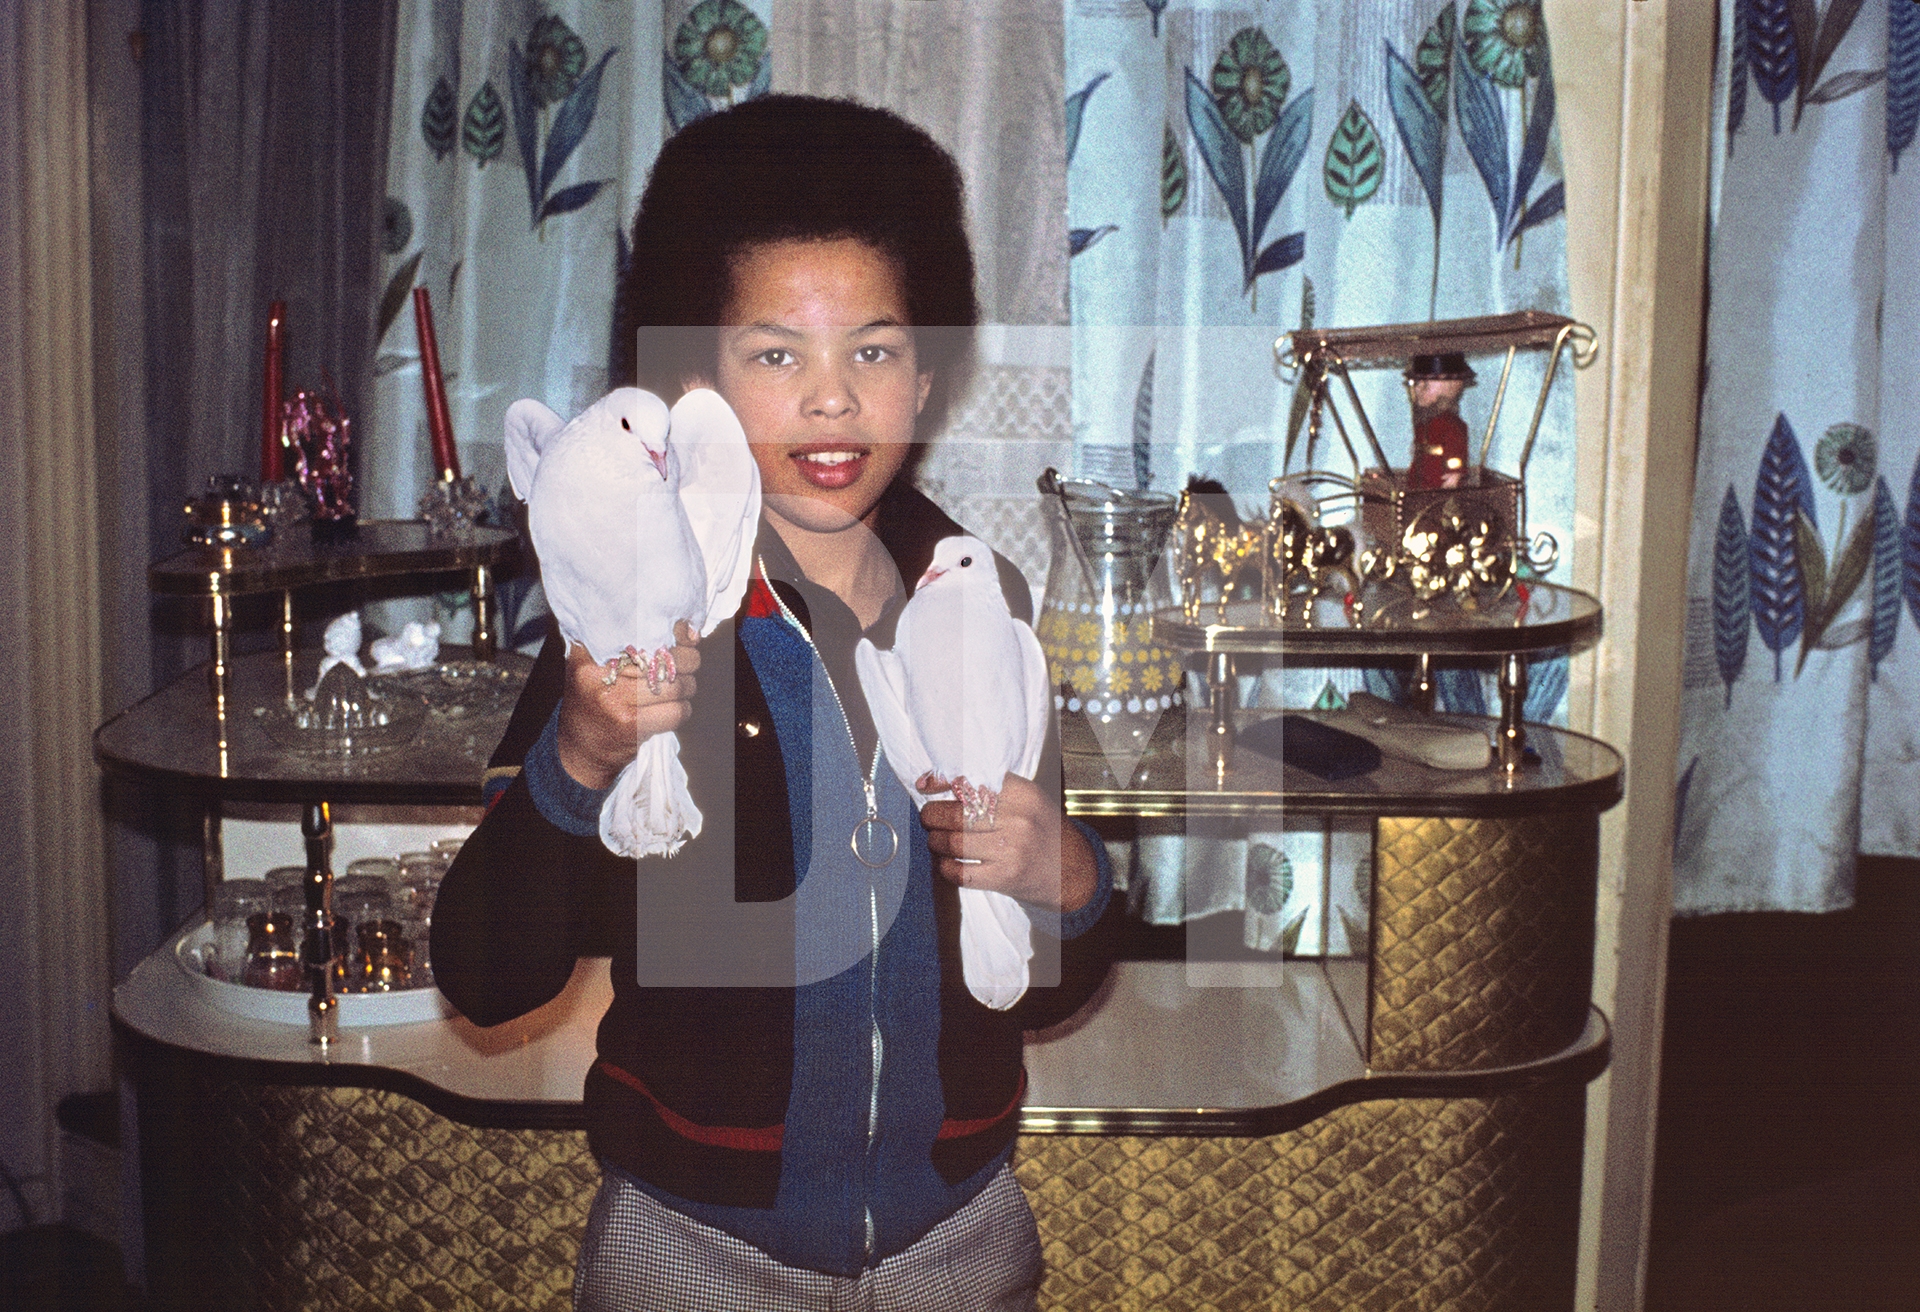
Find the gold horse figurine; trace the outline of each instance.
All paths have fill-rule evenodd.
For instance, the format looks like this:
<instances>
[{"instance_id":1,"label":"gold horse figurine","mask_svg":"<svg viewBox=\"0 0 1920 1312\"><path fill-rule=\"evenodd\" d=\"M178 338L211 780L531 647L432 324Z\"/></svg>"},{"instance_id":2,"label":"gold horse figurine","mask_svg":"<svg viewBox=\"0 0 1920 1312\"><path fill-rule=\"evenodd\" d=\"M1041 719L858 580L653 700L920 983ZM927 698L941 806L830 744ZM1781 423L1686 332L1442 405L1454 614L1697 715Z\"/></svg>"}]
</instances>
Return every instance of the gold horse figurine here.
<instances>
[{"instance_id":1,"label":"gold horse figurine","mask_svg":"<svg viewBox=\"0 0 1920 1312\"><path fill-rule=\"evenodd\" d=\"M1350 599L1353 622L1358 626L1361 616L1361 574L1356 568L1354 539L1347 527L1321 527L1293 500L1276 495L1266 534L1264 572L1266 610L1270 623L1285 624L1296 588L1304 594L1302 617L1310 628L1313 623L1315 602L1339 580L1345 584L1344 596Z\"/></svg>"},{"instance_id":2,"label":"gold horse figurine","mask_svg":"<svg viewBox=\"0 0 1920 1312\"><path fill-rule=\"evenodd\" d=\"M1206 578L1212 573L1221 579L1216 622L1225 624L1229 600L1243 573L1250 567L1260 567L1265 583L1267 526L1259 524L1242 524L1205 504L1209 493L1196 493L1192 488L1181 491L1175 526L1180 546L1179 571L1183 615L1189 622L1198 621L1203 604L1202 591Z\"/></svg>"}]
</instances>

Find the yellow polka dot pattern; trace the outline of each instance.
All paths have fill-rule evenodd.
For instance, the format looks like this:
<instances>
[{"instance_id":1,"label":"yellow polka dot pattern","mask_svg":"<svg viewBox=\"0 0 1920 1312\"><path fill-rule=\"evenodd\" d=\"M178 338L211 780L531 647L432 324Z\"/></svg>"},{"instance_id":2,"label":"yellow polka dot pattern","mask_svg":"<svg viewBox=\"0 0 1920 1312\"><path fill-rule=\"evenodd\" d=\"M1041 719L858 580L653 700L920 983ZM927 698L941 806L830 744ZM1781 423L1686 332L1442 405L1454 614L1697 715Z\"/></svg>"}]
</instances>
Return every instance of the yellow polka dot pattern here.
<instances>
[{"instance_id":1,"label":"yellow polka dot pattern","mask_svg":"<svg viewBox=\"0 0 1920 1312\"><path fill-rule=\"evenodd\" d=\"M1144 608L1123 607L1110 614L1070 603L1043 608L1036 628L1056 694L1077 703L1068 709L1112 713L1160 712L1179 692L1182 680L1179 656L1152 642L1151 621Z\"/></svg>"}]
</instances>

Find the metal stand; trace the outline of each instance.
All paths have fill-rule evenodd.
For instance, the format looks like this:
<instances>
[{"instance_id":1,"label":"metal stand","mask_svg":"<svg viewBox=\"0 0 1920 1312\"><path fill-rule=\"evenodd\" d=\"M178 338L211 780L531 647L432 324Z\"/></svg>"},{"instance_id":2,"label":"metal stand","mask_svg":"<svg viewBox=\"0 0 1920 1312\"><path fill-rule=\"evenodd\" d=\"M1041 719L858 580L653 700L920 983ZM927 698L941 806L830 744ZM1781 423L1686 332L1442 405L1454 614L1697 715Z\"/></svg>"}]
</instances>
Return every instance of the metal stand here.
<instances>
[{"instance_id":1,"label":"metal stand","mask_svg":"<svg viewBox=\"0 0 1920 1312\"><path fill-rule=\"evenodd\" d=\"M1223 651L1210 654L1208 670L1210 717L1208 728L1209 756L1216 787L1223 787L1233 754L1235 732L1233 718L1236 699L1231 656Z\"/></svg>"},{"instance_id":2,"label":"metal stand","mask_svg":"<svg viewBox=\"0 0 1920 1312\"><path fill-rule=\"evenodd\" d=\"M1526 741L1525 726L1522 718L1527 687L1527 669L1524 656L1517 654L1506 654L1502 659L1499 677L1501 712L1496 742L1496 755L1500 767L1509 774L1518 771L1524 762Z\"/></svg>"},{"instance_id":3,"label":"metal stand","mask_svg":"<svg viewBox=\"0 0 1920 1312\"><path fill-rule=\"evenodd\" d=\"M223 577L217 572L210 576L210 596L212 611L212 661L209 674L212 697L223 740L227 715L231 666L232 602L222 586Z\"/></svg>"},{"instance_id":4,"label":"metal stand","mask_svg":"<svg viewBox=\"0 0 1920 1312\"><path fill-rule=\"evenodd\" d=\"M338 1001L332 990L334 952L333 939L334 923L331 911L332 878L328 848L331 835L330 809L326 802L311 802L304 805L301 829L305 840L307 871L304 883L306 911L306 932L302 950L309 991L310 1042L324 1052L338 1037Z\"/></svg>"},{"instance_id":5,"label":"metal stand","mask_svg":"<svg viewBox=\"0 0 1920 1312\"><path fill-rule=\"evenodd\" d=\"M1433 675L1431 654L1423 652L1417 655L1413 676L1407 688L1408 704L1425 714L1432 714L1434 704L1436 687Z\"/></svg>"},{"instance_id":6,"label":"metal stand","mask_svg":"<svg viewBox=\"0 0 1920 1312\"><path fill-rule=\"evenodd\" d=\"M478 661L492 661L495 657L497 636L495 631L494 600L491 582L491 571L486 565L474 567L472 598L474 616L471 643L474 659Z\"/></svg>"},{"instance_id":7,"label":"metal stand","mask_svg":"<svg viewBox=\"0 0 1920 1312\"><path fill-rule=\"evenodd\" d=\"M295 696L294 667L295 645L295 632L293 590L287 589L282 591L281 619L280 623L282 656L285 676L284 682L286 698L290 704Z\"/></svg>"}]
</instances>

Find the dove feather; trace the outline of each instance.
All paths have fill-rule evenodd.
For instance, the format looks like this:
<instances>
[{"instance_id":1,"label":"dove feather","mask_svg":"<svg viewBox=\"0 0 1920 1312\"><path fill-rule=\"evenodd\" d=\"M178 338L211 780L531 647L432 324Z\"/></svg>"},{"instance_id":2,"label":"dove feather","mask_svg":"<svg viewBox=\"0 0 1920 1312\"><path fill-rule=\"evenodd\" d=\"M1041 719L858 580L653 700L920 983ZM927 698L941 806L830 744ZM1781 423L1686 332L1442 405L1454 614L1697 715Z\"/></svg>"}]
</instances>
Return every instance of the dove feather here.
<instances>
[{"instance_id":1,"label":"dove feather","mask_svg":"<svg viewBox=\"0 0 1920 1312\"><path fill-rule=\"evenodd\" d=\"M881 651L869 639L861 638L855 649L856 670L880 741L893 771L921 807L930 799L913 786L933 766L907 708L904 668L898 651Z\"/></svg>"},{"instance_id":2,"label":"dove feather","mask_svg":"<svg viewBox=\"0 0 1920 1312\"><path fill-rule=\"evenodd\" d=\"M713 390L691 389L671 410L671 436L681 464L680 496L707 572L706 622L700 629L702 637L737 611L748 585L761 506L761 478L743 429L731 408Z\"/></svg>"}]
</instances>

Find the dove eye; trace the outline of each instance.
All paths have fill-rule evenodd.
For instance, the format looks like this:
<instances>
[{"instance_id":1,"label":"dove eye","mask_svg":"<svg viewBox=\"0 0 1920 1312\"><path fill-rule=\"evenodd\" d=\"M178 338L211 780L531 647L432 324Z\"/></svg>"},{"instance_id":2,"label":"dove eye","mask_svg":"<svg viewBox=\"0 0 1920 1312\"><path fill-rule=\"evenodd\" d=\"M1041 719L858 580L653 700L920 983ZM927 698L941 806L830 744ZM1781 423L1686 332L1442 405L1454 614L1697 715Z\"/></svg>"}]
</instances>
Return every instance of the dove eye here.
<instances>
[{"instance_id":1,"label":"dove eye","mask_svg":"<svg viewBox=\"0 0 1920 1312\"><path fill-rule=\"evenodd\" d=\"M970 555L962 558L959 564L961 568L969 567L973 563L973 559Z\"/></svg>"},{"instance_id":2,"label":"dove eye","mask_svg":"<svg viewBox=\"0 0 1920 1312\"><path fill-rule=\"evenodd\" d=\"M627 418L623 416L621 420L621 427L625 430L631 432L631 425Z\"/></svg>"}]
</instances>

